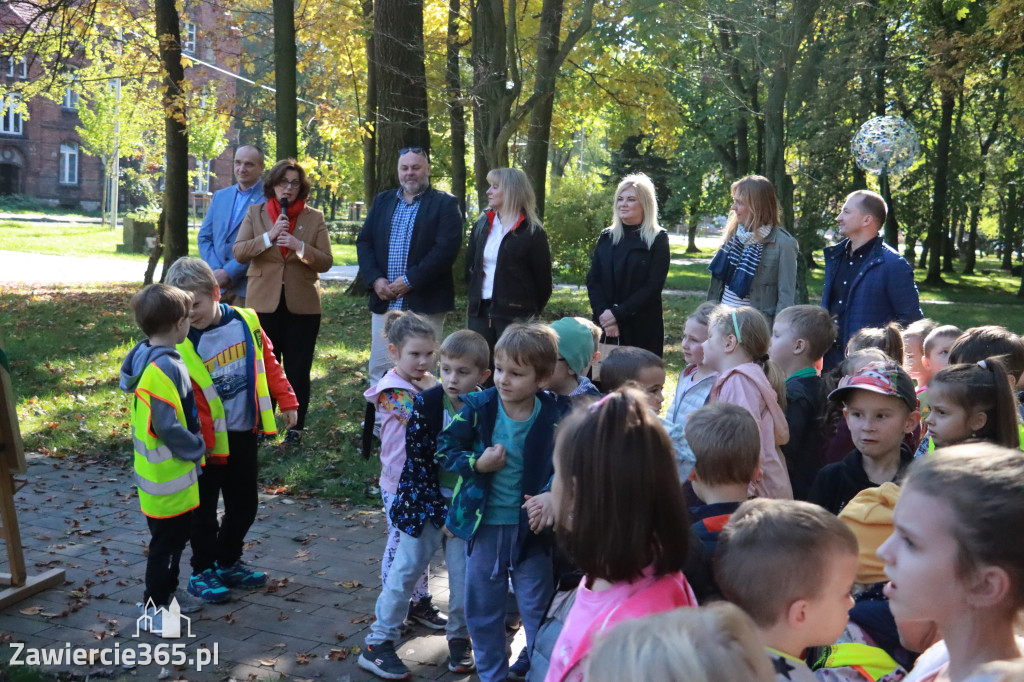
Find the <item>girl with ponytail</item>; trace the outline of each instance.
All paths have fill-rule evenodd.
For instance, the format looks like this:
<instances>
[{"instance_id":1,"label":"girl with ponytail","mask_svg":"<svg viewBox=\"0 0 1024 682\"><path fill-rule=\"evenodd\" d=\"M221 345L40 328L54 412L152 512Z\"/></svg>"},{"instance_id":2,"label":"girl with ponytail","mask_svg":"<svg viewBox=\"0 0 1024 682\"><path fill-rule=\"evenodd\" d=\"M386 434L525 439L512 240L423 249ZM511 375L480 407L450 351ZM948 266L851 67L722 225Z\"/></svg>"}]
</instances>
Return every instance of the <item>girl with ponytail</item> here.
<instances>
[{"instance_id":1,"label":"girl with ponytail","mask_svg":"<svg viewBox=\"0 0 1024 682\"><path fill-rule=\"evenodd\" d=\"M1020 436L1018 430L1017 401L1008 375L998 358L990 358L974 364L959 364L948 366L934 375L929 384L930 411L926 421L931 439L929 450L972 440L982 440L1006 447L1015 448L1020 446Z\"/></svg>"},{"instance_id":2,"label":"girl with ponytail","mask_svg":"<svg viewBox=\"0 0 1024 682\"><path fill-rule=\"evenodd\" d=\"M770 331L765 317L757 310L748 306L733 308L719 306L711 316L709 323L709 337L704 343L704 364L719 374L708 396L708 403L723 402L735 404L745 408L753 415L758 424L761 443L759 470L748 490L751 495L792 500L793 492L784 460L779 447L789 441L789 431L784 412L785 402L785 377L777 365L769 360Z\"/></svg>"}]
</instances>

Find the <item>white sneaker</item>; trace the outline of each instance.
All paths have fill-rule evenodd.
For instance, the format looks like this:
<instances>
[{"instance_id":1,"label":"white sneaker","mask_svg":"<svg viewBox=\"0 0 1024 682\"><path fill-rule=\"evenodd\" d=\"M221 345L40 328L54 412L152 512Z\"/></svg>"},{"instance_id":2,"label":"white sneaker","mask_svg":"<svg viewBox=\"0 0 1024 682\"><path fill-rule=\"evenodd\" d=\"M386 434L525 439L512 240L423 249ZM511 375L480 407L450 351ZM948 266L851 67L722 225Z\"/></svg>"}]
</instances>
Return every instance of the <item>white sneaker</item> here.
<instances>
[{"instance_id":1,"label":"white sneaker","mask_svg":"<svg viewBox=\"0 0 1024 682\"><path fill-rule=\"evenodd\" d=\"M142 617L138 620L138 627L139 631L162 633L163 628L162 623L163 610L159 610L155 607L145 608L142 603L137 603Z\"/></svg>"},{"instance_id":2,"label":"white sneaker","mask_svg":"<svg viewBox=\"0 0 1024 682\"><path fill-rule=\"evenodd\" d=\"M205 603L203 600L189 594L184 590L178 589L171 597L177 599L180 609L180 613L185 614L189 614L201 611Z\"/></svg>"}]
</instances>

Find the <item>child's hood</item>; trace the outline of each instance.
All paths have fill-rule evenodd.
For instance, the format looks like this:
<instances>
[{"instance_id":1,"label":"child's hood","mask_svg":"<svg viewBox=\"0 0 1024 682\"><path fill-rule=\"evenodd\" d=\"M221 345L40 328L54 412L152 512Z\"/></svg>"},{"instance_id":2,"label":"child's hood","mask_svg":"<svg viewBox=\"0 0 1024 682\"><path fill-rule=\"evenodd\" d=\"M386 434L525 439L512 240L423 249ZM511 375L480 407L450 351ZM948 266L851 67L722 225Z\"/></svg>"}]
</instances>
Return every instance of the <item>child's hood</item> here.
<instances>
[{"instance_id":1,"label":"child's hood","mask_svg":"<svg viewBox=\"0 0 1024 682\"><path fill-rule=\"evenodd\" d=\"M148 340L143 340L132 349L125 358L121 367L120 389L126 392L133 392L137 386L146 367L152 362L162 357L168 356L175 361L181 358L175 349L164 346L152 346Z\"/></svg>"},{"instance_id":2,"label":"child's hood","mask_svg":"<svg viewBox=\"0 0 1024 682\"><path fill-rule=\"evenodd\" d=\"M716 381L716 386L720 384L733 374L739 374L749 379L757 388L773 419L774 431L776 443L786 444L789 439L789 432L788 423L784 412L779 404L779 398L761 367L753 362L740 365L719 375Z\"/></svg>"},{"instance_id":3,"label":"child's hood","mask_svg":"<svg viewBox=\"0 0 1024 682\"><path fill-rule=\"evenodd\" d=\"M399 376L396 370L393 368L383 375L376 385L368 389L364 392L364 396L367 401L371 403L376 403L377 397L386 390L393 389L402 389L409 390L415 393L420 393L418 388L408 381Z\"/></svg>"}]
</instances>

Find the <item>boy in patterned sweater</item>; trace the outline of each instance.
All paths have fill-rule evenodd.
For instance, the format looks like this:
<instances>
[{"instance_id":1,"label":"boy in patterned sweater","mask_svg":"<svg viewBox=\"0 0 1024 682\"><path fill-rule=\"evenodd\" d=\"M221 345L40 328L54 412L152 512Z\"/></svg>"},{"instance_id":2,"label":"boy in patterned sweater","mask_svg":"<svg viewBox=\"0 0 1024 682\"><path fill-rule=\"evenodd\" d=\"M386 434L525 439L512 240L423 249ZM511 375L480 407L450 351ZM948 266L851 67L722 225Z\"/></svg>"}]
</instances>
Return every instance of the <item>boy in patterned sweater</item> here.
<instances>
[{"instance_id":1,"label":"boy in patterned sweater","mask_svg":"<svg viewBox=\"0 0 1024 682\"><path fill-rule=\"evenodd\" d=\"M465 588L466 542L445 532L444 525L457 475L439 470L435 458L438 436L462 407L462 396L477 390L489 375L489 348L483 336L470 330L460 330L448 336L440 347L440 385L417 395L406 431L406 458L390 520L402 534L392 566L375 607L376 620L365 640L365 648L358 661L359 666L384 679L406 679L411 673L395 652L395 643L406 615L415 584L438 547L443 547L448 569L450 600L446 629L449 648L448 670L462 674L472 672L475 667L463 607Z\"/></svg>"}]
</instances>

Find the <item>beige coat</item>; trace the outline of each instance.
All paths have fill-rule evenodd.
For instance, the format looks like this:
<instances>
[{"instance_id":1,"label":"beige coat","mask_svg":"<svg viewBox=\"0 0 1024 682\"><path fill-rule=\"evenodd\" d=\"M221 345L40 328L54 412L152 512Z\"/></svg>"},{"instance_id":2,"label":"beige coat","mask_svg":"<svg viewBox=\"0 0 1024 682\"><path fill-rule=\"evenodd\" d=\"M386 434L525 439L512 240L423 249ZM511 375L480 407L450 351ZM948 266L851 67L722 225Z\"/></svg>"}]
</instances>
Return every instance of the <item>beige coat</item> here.
<instances>
[{"instance_id":1,"label":"beige coat","mask_svg":"<svg viewBox=\"0 0 1024 682\"><path fill-rule=\"evenodd\" d=\"M297 218L293 235L305 244L303 256L301 260L295 251L289 250L285 258L275 244L268 249L263 236L274 226L265 204L250 206L241 225L232 252L239 264L251 262L248 272L246 305L260 313L275 312L279 304L283 283L288 311L294 314L321 314L319 273L329 270L333 263L329 235L322 212L306 206Z\"/></svg>"}]
</instances>

